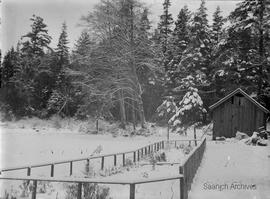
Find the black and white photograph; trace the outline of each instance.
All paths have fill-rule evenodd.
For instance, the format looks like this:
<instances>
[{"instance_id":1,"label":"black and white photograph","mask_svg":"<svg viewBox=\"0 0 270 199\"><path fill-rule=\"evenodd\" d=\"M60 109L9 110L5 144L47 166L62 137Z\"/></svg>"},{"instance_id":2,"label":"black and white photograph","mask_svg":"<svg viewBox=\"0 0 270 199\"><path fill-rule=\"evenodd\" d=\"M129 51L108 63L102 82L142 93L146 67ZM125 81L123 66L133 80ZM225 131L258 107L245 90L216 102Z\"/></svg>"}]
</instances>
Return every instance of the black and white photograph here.
<instances>
[{"instance_id":1,"label":"black and white photograph","mask_svg":"<svg viewBox=\"0 0 270 199\"><path fill-rule=\"evenodd\" d=\"M0 199L270 199L270 0L0 0Z\"/></svg>"}]
</instances>

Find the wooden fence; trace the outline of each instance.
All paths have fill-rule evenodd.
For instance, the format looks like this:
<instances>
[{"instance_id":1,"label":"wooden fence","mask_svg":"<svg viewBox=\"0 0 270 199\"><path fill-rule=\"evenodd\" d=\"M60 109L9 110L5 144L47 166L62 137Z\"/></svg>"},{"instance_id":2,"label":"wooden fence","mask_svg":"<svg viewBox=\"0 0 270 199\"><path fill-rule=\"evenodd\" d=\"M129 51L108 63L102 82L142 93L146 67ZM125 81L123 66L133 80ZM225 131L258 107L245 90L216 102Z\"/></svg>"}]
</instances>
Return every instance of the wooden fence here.
<instances>
[{"instance_id":1,"label":"wooden fence","mask_svg":"<svg viewBox=\"0 0 270 199\"><path fill-rule=\"evenodd\" d=\"M133 162L139 161L141 157L160 150L165 148L165 142L167 141L162 141L151 144L141 148L134 151L130 151L114 154L110 154L92 157L69 160L59 162L49 163L38 165L27 166L12 168L2 169L1 172L14 170L23 169L27 169L27 177L20 178L0 175L0 180L24 180L33 181L32 199L36 199L37 182L40 181L56 182L77 183L78 191L77 199L82 199L82 187L83 183L113 184L125 185L129 185L130 188L129 193L129 199L135 199L135 188L137 184L151 183L156 182L180 179L180 199L188 199L188 191L190 190L193 179L201 162L205 150L206 144L206 138L201 140L173 140L166 143L175 146L182 142L187 142L191 143L193 141L196 146L187 157L184 161L179 168L179 174L175 176L168 176L157 178L130 180L111 180L101 179L79 178L74 178L70 177L66 178L54 178L54 165L59 164L70 163L70 175L72 175L72 162L77 161L89 161L90 159L101 158L101 168L104 168L104 161L105 157L120 155L124 156L123 157L123 166L125 166L125 154L129 153L133 153ZM39 177L30 177L31 173L31 168L37 167L50 166L51 164L51 168L50 177L43 178ZM114 157L114 163L117 163ZM200 142L198 146L196 142Z\"/></svg>"},{"instance_id":2,"label":"wooden fence","mask_svg":"<svg viewBox=\"0 0 270 199\"><path fill-rule=\"evenodd\" d=\"M113 162L114 166L120 165L117 162L117 156L121 156L122 158L121 166L125 166L126 164L126 155L129 154L133 154L133 161L134 163L138 161L142 158L160 150L165 148L165 141L159 141L132 151L127 151L119 153L109 154L100 155L94 156L88 156L80 158L75 159L71 159L53 162L48 162L40 164L28 165L21 166L17 167L12 167L0 169L0 174L2 174L5 172L10 171L21 170L26 169L26 172L27 176L31 176L31 172L33 168L37 168L50 166L50 177L54 177L55 171L54 173L55 167L56 165L65 164L69 164L69 175L72 176L73 172L73 163L76 162L82 161L86 161L89 166L90 161L94 159L101 159L101 162L100 169L103 170L105 166L105 158L109 157L113 157Z\"/></svg>"},{"instance_id":3,"label":"wooden fence","mask_svg":"<svg viewBox=\"0 0 270 199\"><path fill-rule=\"evenodd\" d=\"M22 178L12 177L0 177L1 180L17 180L15 181L21 180L32 181L33 183L33 187L31 191L32 193L31 199L36 199L37 193L37 182L43 182L41 181L52 182L59 182L72 183L76 183L77 185L77 199L82 199L83 194L83 190L82 188L84 183L108 184L110 184L129 185L129 199L135 199L135 191L136 185L157 182L172 180L179 180L184 177L180 174L175 176L169 176L154 178L148 179L142 178L144 179L128 180L110 180L83 178L70 178L72 177L66 178L43 178L39 177L39 178L26 177Z\"/></svg>"},{"instance_id":4,"label":"wooden fence","mask_svg":"<svg viewBox=\"0 0 270 199\"><path fill-rule=\"evenodd\" d=\"M181 185L181 199L187 199L188 197L188 192L190 191L192 182L195 175L200 165L206 146L206 138L203 138L201 142L197 147L193 149L189 155L182 164L179 168L179 173L184 176L180 180L183 185L182 187Z\"/></svg>"}]
</instances>

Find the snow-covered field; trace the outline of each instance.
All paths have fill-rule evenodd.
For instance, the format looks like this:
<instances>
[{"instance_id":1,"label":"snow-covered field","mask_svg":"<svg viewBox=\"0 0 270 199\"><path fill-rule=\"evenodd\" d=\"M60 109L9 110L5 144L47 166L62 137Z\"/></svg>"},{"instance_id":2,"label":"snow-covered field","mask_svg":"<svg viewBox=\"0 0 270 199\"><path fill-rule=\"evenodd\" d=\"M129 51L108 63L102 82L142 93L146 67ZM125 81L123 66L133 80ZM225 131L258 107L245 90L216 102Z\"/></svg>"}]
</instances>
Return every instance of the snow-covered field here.
<instances>
[{"instance_id":1,"label":"snow-covered field","mask_svg":"<svg viewBox=\"0 0 270 199\"><path fill-rule=\"evenodd\" d=\"M121 136L121 131L116 137L111 133L110 129L116 129L115 126L106 123L102 125L103 130L98 135L83 131L85 127L94 129L94 125L89 127L89 124L64 121L57 122L51 121L44 121L36 119L28 119L15 122L0 123L1 161L1 168L38 164L43 163L83 157L90 155L96 149L101 146L101 154L122 152L136 149L154 142L166 139L166 128L151 126L149 127L152 134L149 136ZM179 180L170 180L172 181L145 184L136 186L136 198L145 198L162 199L170 194L170 198L179 198ZM129 171L123 171L108 178L126 178L143 177L148 178L161 176L174 175L178 175L178 165L170 166L157 166L154 172L151 166L137 166L129 169ZM128 198L129 190L129 186L119 185L108 185L110 188L110 196L117 199L124 198ZM65 197L64 183L50 183L54 185L54 190L49 194L38 194L38 198L61 198ZM69 176L69 164L64 165L55 165L55 177L64 176ZM31 176L49 176L50 172L50 166L43 168L33 168L31 171ZM81 176L85 168L85 161L74 163L73 169L74 173L72 177ZM171 150L170 155L167 155L168 161L175 162L179 162L183 159L183 155ZM18 171L3 172L6 174L18 176L26 176L26 169ZM171 139L192 139L194 134L190 133L188 137L173 134L169 135ZM113 158L105 158L105 167L113 164ZM4 183L5 187L4 189L2 180L2 188L1 192L3 193L8 184L13 184L15 190L15 183L10 181ZM96 166L96 170L100 170L100 159L95 162L90 164ZM122 160L120 155L117 161L121 164ZM202 131L198 131L197 136L200 137ZM133 159L131 154L125 158ZM58 186L59 190L55 190ZM161 188L157 191L157 187ZM190 129L191 133L194 130ZM106 133L107 129L109 133Z\"/></svg>"},{"instance_id":2,"label":"snow-covered field","mask_svg":"<svg viewBox=\"0 0 270 199\"><path fill-rule=\"evenodd\" d=\"M61 128L55 128L53 121L48 122L36 119L31 120L25 120L16 122L0 123L0 141L1 145L0 162L0 168L18 166L63 160L67 159L84 157L90 155L99 145L102 147L101 154L116 153L125 151L134 150L154 142L166 139L166 128L156 127L149 127L153 134L147 137L143 136L136 136L128 137L118 136L116 137L109 133L102 133L98 135L94 134L88 134L80 130L84 124L71 121L69 125L67 121L61 121ZM193 138L193 133L188 133L188 137L171 134L171 139L182 139ZM104 128L104 130L116 127L108 124ZM198 129L198 138L201 133ZM95 128L91 126L87 128Z\"/></svg>"},{"instance_id":3,"label":"snow-covered field","mask_svg":"<svg viewBox=\"0 0 270 199\"><path fill-rule=\"evenodd\" d=\"M188 199L243 199L270 199L270 147L253 146L247 145L237 142L220 142L208 141L204 158L196 176ZM224 185L222 186L216 186L218 185Z\"/></svg>"}]
</instances>

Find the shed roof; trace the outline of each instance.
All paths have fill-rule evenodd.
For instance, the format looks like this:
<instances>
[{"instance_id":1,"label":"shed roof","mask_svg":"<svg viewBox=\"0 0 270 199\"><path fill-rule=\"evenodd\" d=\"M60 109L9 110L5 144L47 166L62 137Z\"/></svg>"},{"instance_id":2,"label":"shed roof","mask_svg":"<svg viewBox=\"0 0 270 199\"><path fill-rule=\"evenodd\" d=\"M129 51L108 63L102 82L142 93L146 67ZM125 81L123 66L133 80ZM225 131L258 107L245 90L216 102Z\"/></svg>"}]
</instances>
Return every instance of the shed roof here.
<instances>
[{"instance_id":1,"label":"shed roof","mask_svg":"<svg viewBox=\"0 0 270 199\"><path fill-rule=\"evenodd\" d=\"M233 96L239 93L240 93L245 97L252 103L256 106L261 110L266 113L270 113L270 111L263 106L258 102L250 96L240 88L237 89L229 94L223 98L221 99L217 102L209 107L212 110L216 108L224 102L231 98Z\"/></svg>"}]
</instances>

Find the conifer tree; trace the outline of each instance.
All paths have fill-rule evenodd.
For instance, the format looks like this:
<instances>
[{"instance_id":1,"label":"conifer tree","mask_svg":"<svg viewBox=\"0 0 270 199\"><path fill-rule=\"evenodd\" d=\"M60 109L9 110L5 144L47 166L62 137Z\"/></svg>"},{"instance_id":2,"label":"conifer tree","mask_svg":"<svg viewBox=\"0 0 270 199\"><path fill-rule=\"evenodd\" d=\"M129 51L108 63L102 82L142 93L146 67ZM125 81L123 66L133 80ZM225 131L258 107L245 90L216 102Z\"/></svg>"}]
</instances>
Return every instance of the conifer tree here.
<instances>
[{"instance_id":1,"label":"conifer tree","mask_svg":"<svg viewBox=\"0 0 270 199\"><path fill-rule=\"evenodd\" d=\"M189 35L190 37L190 23L189 25L191 15L189 10L188 10L187 6L184 6L180 11L179 13L176 21L174 30L172 34L171 43L173 57L171 61L169 62L168 67L168 76L169 80L167 84L172 88L178 87L177 86L177 81L180 77L181 76L185 76L183 70L181 70L179 64L182 58L183 53L187 48L189 44L190 40Z\"/></svg>"},{"instance_id":2,"label":"conifer tree","mask_svg":"<svg viewBox=\"0 0 270 199\"><path fill-rule=\"evenodd\" d=\"M164 0L163 7L163 13L160 17L160 21L158 24L158 39L160 44L164 59L163 61L165 70L166 72L168 69L168 62L170 61L171 57L170 47L168 46L169 44L169 39L173 31L172 29L173 21L172 15L169 11L171 4L170 0Z\"/></svg>"},{"instance_id":3,"label":"conifer tree","mask_svg":"<svg viewBox=\"0 0 270 199\"><path fill-rule=\"evenodd\" d=\"M86 54L90 52L89 51L94 42L93 42L89 33L85 30L83 30L79 38L76 42L75 44L75 48L73 52L74 56L79 55L83 56L88 55Z\"/></svg>"},{"instance_id":4,"label":"conifer tree","mask_svg":"<svg viewBox=\"0 0 270 199\"><path fill-rule=\"evenodd\" d=\"M212 30L212 40L214 44L218 44L220 42L223 28L224 22L224 18L222 17L220 8L219 5L216 9L216 10L213 15L213 19Z\"/></svg>"},{"instance_id":5,"label":"conifer tree","mask_svg":"<svg viewBox=\"0 0 270 199\"><path fill-rule=\"evenodd\" d=\"M158 115L161 118L165 119L167 124L167 140L169 141L170 124L169 123L170 118L174 115L177 109L177 107L173 97L172 96L168 96L157 109Z\"/></svg>"},{"instance_id":6,"label":"conifer tree","mask_svg":"<svg viewBox=\"0 0 270 199\"><path fill-rule=\"evenodd\" d=\"M226 35L225 30L223 27L225 22L225 20L222 15L222 13L219 6L218 5L213 15L213 23L211 27L211 36L212 48L211 63L210 63L213 70L212 75L213 73L212 90L216 90L215 95L216 99L217 98L221 97L223 92L222 87L226 83L222 80L224 80L226 75L225 72L224 68L220 62L222 62L219 58L220 55L224 47Z\"/></svg>"},{"instance_id":7,"label":"conifer tree","mask_svg":"<svg viewBox=\"0 0 270 199\"><path fill-rule=\"evenodd\" d=\"M266 104L269 98L268 94L269 86L269 77L268 77L270 65L269 60L269 50L270 40L269 36L270 20L270 2L267 0L263 0L253 1L245 0L238 4L236 9L230 14L229 18L230 24L228 28L228 38L224 49L221 54L221 59L223 59L223 65L226 69L227 77L226 81L232 84L230 87L240 85L246 88L247 92L256 92L258 99Z\"/></svg>"},{"instance_id":8,"label":"conifer tree","mask_svg":"<svg viewBox=\"0 0 270 199\"><path fill-rule=\"evenodd\" d=\"M175 27L173 33L173 38L172 38L174 46L174 56L180 53L181 54L187 47L190 40L189 38L190 32L190 26L189 21L190 23L191 14L187 6L184 6L180 11L177 17L177 19L175 23Z\"/></svg>"},{"instance_id":9,"label":"conifer tree","mask_svg":"<svg viewBox=\"0 0 270 199\"><path fill-rule=\"evenodd\" d=\"M147 8L144 8L144 9L141 15L140 22L138 26L139 26L138 38L149 39L150 32L149 34L149 32L151 27L150 22L148 16L149 12Z\"/></svg>"},{"instance_id":10,"label":"conifer tree","mask_svg":"<svg viewBox=\"0 0 270 199\"><path fill-rule=\"evenodd\" d=\"M66 45L68 45L67 32L67 27L65 21L62 25L62 29L58 42L56 50L56 52L59 58L60 64L68 64L69 62L69 47Z\"/></svg>"},{"instance_id":11,"label":"conifer tree","mask_svg":"<svg viewBox=\"0 0 270 199\"><path fill-rule=\"evenodd\" d=\"M48 110L52 113L63 114L67 116L70 115L74 115L77 108L77 106L74 101L74 95L76 95L74 88L71 83L71 80L67 72L66 72L69 66L69 47L67 46L68 42L67 27L65 21L62 25L62 29L60 35L58 43L56 50L56 54L58 58L58 60L57 65L58 69L54 75L56 77L55 84L55 88L52 92L52 94L49 100L48 101Z\"/></svg>"},{"instance_id":12,"label":"conifer tree","mask_svg":"<svg viewBox=\"0 0 270 199\"><path fill-rule=\"evenodd\" d=\"M9 82L13 76L15 71L16 66L16 62L17 58L16 53L13 47L12 47L6 54L4 57L2 67L2 84L3 86Z\"/></svg>"},{"instance_id":13,"label":"conifer tree","mask_svg":"<svg viewBox=\"0 0 270 199\"><path fill-rule=\"evenodd\" d=\"M180 68L184 70L185 73L191 75L195 78L195 77L204 78L209 81L211 80L211 75L212 69L210 66L211 54L211 50L209 28L205 4L205 0L202 0L199 8L196 13L195 12L191 24L191 31L190 42L187 48L183 54L180 64ZM202 86L201 84L197 86Z\"/></svg>"},{"instance_id":14,"label":"conifer tree","mask_svg":"<svg viewBox=\"0 0 270 199\"><path fill-rule=\"evenodd\" d=\"M206 110L203 106L203 102L199 94L198 93L198 89L193 87L189 87L187 93L183 96L182 100L178 103L178 107L174 114L169 121L169 123L173 126L173 130L180 133L183 132L187 135L187 131L188 127L197 123L201 122L203 118L203 116L206 112Z\"/></svg>"},{"instance_id":15,"label":"conifer tree","mask_svg":"<svg viewBox=\"0 0 270 199\"><path fill-rule=\"evenodd\" d=\"M44 58L46 50L51 50L50 46L51 38L48 34L47 26L41 17L33 15L31 19L32 23L30 32L22 36L22 45L17 48L18 57L18 61L16 64L16 72L14 78L14 86L16 90L17 95L17 99L14 101L22 101L27 102L20 106L18 115L23 115L27 114L31 115L35 114L39 114L41 109L45 108L46 104L47 97L49 96L47 80L50 72L44 69L41 65L42 59Z\"/></svg>"},{"instance_id":16,"label":"conifer tree","mask_svg":"<svg viewBox=\"0 0 270 199\"><path fill-rule=\"evenodd\" d=\"M13 47L9 50L8 50L3 59L3 60L2 64L0 68L1 72L1 76L0 99L4 104L2 111L4 111L7 117L10 113L15 114L19 113L24 107L23 106L24 99L20 99L20 98L18 90L16 90L14 82L16 82L16 81L15 77L18 63L18 57L17 53L14 49Z\"/></svg>"},{"instance_id":17,"label":"conifer tree","mask_svg":"<svg viewBox=\"0 0 270 199\"><path fill-rule=\"evenodd\" d=\"M51 41L51 37L48 34L47 25L44 23L43 18L42 18L38 16L34 15L29 19L34 23L31 25L32 31L23 36L22 35L22 39L28 39L22 43L23 47L22 46L22 51L23 53L28 55L31 56L33 55L40 56L44 55L45 51L43 50L48 49L50 49L49 45Z\"/></svg>"}]
</instances>

